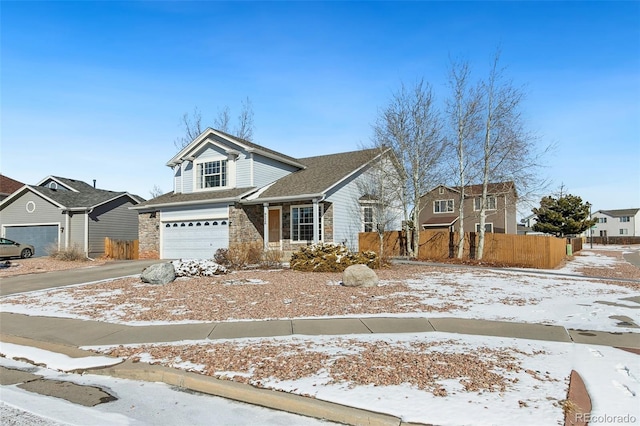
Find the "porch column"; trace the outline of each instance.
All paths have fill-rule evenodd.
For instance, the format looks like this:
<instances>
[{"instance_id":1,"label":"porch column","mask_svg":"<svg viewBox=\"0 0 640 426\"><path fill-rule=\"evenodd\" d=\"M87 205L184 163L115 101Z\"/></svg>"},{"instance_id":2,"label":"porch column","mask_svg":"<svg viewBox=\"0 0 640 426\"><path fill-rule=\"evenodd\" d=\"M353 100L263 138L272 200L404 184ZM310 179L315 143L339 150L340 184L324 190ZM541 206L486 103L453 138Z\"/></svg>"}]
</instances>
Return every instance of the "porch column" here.
<instances>
[{"instance_id":1,"label":"porch column","mask_svg":"<svg viewBox=\"0 0 640 426\"><path fill-rule=\"evenodd\" d=\"M269 248L269 207L268 209L269 205L268 203L263 203L263 236L264 234L263 243L263 247L266 252Z\"/></svg>"},{"instance_id":2,"label":"porch column","mask_svg":"<svg viewBox=\"0 0 640 426\"><path fill-rule=\"evenodd\" d=\"M318 199L313 199L313 243L315 244L319 242L319 223L320 225L319 208Z\"/></svg>"}]
</instances>

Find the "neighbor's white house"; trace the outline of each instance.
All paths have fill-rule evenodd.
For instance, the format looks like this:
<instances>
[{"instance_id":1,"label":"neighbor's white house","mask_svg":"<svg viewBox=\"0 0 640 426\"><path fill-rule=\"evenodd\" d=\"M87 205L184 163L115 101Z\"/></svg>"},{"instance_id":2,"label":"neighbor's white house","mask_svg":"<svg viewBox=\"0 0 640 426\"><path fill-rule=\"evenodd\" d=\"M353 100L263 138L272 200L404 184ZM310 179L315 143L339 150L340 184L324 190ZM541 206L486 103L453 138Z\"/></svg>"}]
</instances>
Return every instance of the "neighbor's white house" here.
<instances>
[{"instance_id":1,"label":"neighbor's white house","mask_svg":"<svg viewBox=\"0 0 640 426\"><path fill-rule=\"evenodd\" d=\"M594 237L612 237L616 236L623 237L640 236L640 208L630 208L632 209L608 210L599 210L593 213L591 217L597 221L592 232Z\"/></svg>"}]
</instances>

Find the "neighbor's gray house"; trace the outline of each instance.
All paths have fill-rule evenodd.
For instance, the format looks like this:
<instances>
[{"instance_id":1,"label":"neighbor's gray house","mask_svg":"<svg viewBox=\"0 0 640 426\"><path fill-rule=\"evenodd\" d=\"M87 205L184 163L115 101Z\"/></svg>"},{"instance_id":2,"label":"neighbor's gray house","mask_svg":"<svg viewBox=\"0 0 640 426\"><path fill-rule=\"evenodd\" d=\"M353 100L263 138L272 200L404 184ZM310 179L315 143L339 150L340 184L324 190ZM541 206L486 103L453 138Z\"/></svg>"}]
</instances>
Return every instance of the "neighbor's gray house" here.
<instances>
[{"instance_id":1,"label":"neighbor's gray house","mask_svg":"<svg viewBox=\"0 0 640 426\"><path fill-rule=\"evenodd\" d=\"M353 250L358 250L358 233L365 230L365 219L372 221L370 213L372 194L366 193L364 184L370 180L374 169L381 163L393 169L390 150L371 149L305 158L294 158L214 129L208 128L166 164L173 172L173 191L142 203L131 208L139 212L139 241L140 257L171 259L176 258L212 258L218 249L249 242L259 242L265 249L280 249L286 254L313 242L343 243ZM400 229L400 210L397 206L398 221L386 226L390 229Z\"/></svg>"},{"instance_id":2,"label":"neighbor's gray house","mask_svg":"<svg viewBox=\"0 0 640 426\"><path fill-rule=\"evenodd\" d=\"M422 196L420 200L421 209L419 217L419 223L422 229L435 230L444 230L457 231L459 216L458 211L460 199L460 187L450 187L443 185L439 185ZM485 228L485 232L517 234L517 192L513 182L488 183L488 190ZM481 203L482 185L469 185L464 188L464 232L479 232L479 216Z\"/></svg>"},{"instance_id":3,"label":"neighbor's gray house","mask_svg":"<svg viewBox=\"0 0 640 426\"><path fill-rule=\"evenodd\" d=\"M129 209L145 199L125 192L117 192L99 189L82 181L54 176L48 176L36 185L25 185L0 202L0 229L2 237L33 245L35 249L34 256L45 256L49 248L62 250L76 246L89 257L98 257L104 254L104 237L122 240L134 240L138 238L138 222L137 213Z\"/></svg>"}]
</instances>

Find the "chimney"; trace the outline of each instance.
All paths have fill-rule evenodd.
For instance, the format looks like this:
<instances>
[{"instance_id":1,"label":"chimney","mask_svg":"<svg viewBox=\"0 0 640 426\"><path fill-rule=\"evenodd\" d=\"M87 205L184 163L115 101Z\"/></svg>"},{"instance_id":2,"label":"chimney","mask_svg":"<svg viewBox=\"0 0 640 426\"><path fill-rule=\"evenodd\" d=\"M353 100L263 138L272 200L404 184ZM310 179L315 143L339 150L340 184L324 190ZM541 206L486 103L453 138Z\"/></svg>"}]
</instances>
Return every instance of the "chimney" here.
<instances>
[{"instance_id":1,"label":"chimney","mask_svg":"<svg viewBox=\"0 0 640 426\"><path fill-rule=\"evenodd\" d=\"M93 179L93 187L96 188L96 179Z\"/></svg>"}]
</instances>

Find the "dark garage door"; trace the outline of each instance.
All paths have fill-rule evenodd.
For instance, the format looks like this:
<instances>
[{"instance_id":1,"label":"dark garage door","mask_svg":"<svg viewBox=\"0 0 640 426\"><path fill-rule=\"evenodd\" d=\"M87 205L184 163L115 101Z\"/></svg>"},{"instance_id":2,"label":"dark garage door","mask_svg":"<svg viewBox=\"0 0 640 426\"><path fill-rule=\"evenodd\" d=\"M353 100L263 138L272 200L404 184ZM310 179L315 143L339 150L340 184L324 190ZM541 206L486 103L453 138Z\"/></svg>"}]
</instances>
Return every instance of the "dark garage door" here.
<instances>
[{"instance_id":1,"label":"dark garage door","mask_svg":"<svg viewBox=\"0 0 640 426\"><path fill-rule=\"evenodd\" d=\"M47 256L48 254L47 249L52 245L57 248L58 242L58 225L36 225L32 226L14 226L5 228L5 234L6 238L22 243L34 245L35 250L34 256Z\"/></svg>"}]
</instances>

